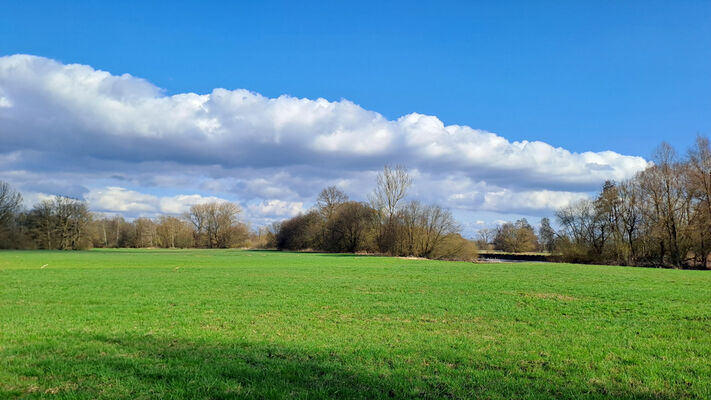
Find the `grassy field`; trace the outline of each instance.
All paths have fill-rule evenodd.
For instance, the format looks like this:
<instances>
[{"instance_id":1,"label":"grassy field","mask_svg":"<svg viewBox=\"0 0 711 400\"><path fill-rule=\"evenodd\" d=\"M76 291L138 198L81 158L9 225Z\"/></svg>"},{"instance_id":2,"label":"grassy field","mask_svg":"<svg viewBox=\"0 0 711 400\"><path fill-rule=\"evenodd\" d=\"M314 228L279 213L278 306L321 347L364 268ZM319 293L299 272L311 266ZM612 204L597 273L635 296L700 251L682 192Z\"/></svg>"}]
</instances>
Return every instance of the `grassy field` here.
<instances>
[{"instance_id":1,"label":"grassy field","mask_svg":"<svg viewBox=\"0 0 711 400\"><path fill-rule=\"evenodd\" d=\"M363 256L246 251L166 250L99 250L86 252L0 252L0 398L143 399L166 398L212 399L231 398L627 398L650 399L711 398L711 272L554 264L471 264Z\"/></svg>"}]
</instances>

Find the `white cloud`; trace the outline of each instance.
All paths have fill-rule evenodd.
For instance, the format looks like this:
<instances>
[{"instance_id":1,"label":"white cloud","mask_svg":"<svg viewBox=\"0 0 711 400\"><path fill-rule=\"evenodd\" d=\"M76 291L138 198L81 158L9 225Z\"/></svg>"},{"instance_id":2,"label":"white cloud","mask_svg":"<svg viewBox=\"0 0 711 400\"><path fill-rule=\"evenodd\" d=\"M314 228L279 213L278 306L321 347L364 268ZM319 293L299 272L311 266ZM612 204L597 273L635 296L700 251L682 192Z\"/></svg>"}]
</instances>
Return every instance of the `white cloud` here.
<instances>
[{"instance_id":1,"label":"white cloud","mask_svg":"<svg viewBox=\"0 0 711 400\"><path fill-rule=\"evenodd\" d=\"M159 203L159 212L166 214L181 214L189 210L192 205L209 202L221 202L227 200L212 196L203 196L196 194L191 195L178 195L170 197L161 197Z\"/></svg>"},{"instance_id":2,"label":"white cloud","mask_svg":"<svg viewBox=\"0 0 711 400\"><path fill-rule=\"evenodd\" d=\"M33 204L31 205L37 204L45 200L52 200L53 196L45 193L35 192L26 192L28 191L22 193L23 201L24 204Z\"/></svg>"},{"instance_id":3,"label":"white cloud","mask_svg":"<svg viewBox=\"0 0 711 400\"><path fill-rule=\"evenodd\" d=\"M303 202L289 202L276 199L271 200L267 200L257 204L252 204L247 207L249 211L252 215L262 217L277 217L286 218L295 216L306 211Z\"/></svg>"},{"instance_id":4,"label":"white cloud","mask_svg":"<svg viewBox=\"0 0 711 400\"><path fill-rule=\"evenodd\" d=\"M514 171L561 182L588 182L611 178L621 179L644 167L646 160L610 152L576 154L541 142L511 142L492 133L454 125L446 126L436 117L413 113L391 122L376 112L366 110L346 100L335 102L288 97L269 98L241 89L232 91L217 89L206 95L191 93L166 96L156 87L145 81L126 74L117 76L82 65L64 65L46 58L18 55L0 58L0 86L13 107L2 115L2 125L19 132L0 140L9 147L54 150L56 145L69 140L91 141L92 146L62 145L61 151L78 152L101 158L128 159L136 161L174 161L182 163L219 164L228 166L249 165L260 162L274 166L320 160L337 165L360 158L366 163L374 156L428 164L431 169L453 169L479 176L477 169L506 172ZM7 140L23 132L24 140Z\"/></svg>"},{"instance_id":5,"label":"white cloud","mask_svg":"<svg viewBox=\"0 0 711 400\"><path fill-rule=\"evenodd\" d=\"M648 162L639 157L626 156L611 151L576 153L538 141L511 142L496 134L464 126L443 124L437 117L414 113L391 120L346 100L303 99L286 96L270 98L242 89L234 90L216 89L207 94L185 93L170 96L149 82L127 74L116 75L84 65L64 64L42 57L15 55L0 58L0 167L0 177L19 185L23 191L54 194L83 194L95 209L135 214L164 212L178 214L200 199L225 198L250 204L248 212L263 215L291 215L310 202L323 185L337 183L357 199L364 199L373 182L374 172L387 162L406 164L417 177L414 196L455 208L504 212L534 210L549 210L581 196L610 179L621 180L644 168ZM164 190L173 193L209 192L216 197L193 194L174 196L150 195ZM123 187L130 184L136 191Z\"/></svg>"},{"instance_id":6,"label":"white cloud","mask_svg":"<svg viewBox=\"0 0 711 400\"><path fill-rule=\"evenodd\" d=\"M539 191L532 191L514 192L510 190L504 189L502 190L485 193L485 200L482 209L486 210L503 212L512 211L526 211L549 210L561 208L577 200L587 197L586 194L581 193L541 190Z\"/></svg>"},{"instance_id":7,"label":"white cloud","mask_svg":"<svg viewBox=\"0 0 711 400\"><path fill-rule=\"evenodd\" d=\"M216 201L227 201L218 197L210 196L202 196L197 194L187 195L165 196L162 197L135 191L120 187L107 187L103 188L90 190L84 197L91 209L101 212L114 213L122 213L129 216L141 216L145 215L149 216L157 214L181 214L188 210L192 205L202 203Z\"/></svg>"},{"instance_id":8,"label":"white cloud","mask_svg":"<svg viewBox=\"0 0 711 400\"><path fill-rule=\"evenodd\" d=\"M441 195L447 194L448 203L462 209L471 210L491 211L503 213L537 213L541 211L549 211L563 207L576 200L587 197L586 193L566 191L538 190L514 190L494 185L490 185L483 182L477 182L469 181L465 178L454 178L460 184L454 184L445 179L439 186L435 181L429 185L438 187L437 193Z\"/></svg>"},{"instance_id":9,"label":"white cloud","mask_svg":"<svg viewBox=\"0 0 711 400\"><path fill-rule=\"evenodd\" d=\"M157 211L156 203L159 199L155 196L145 194L119 187L107 187L107 188L90 191L85 197L91 208L100 211L129 213L133 214L148 213L152 213Z\"/></svg>"}]
</instances>

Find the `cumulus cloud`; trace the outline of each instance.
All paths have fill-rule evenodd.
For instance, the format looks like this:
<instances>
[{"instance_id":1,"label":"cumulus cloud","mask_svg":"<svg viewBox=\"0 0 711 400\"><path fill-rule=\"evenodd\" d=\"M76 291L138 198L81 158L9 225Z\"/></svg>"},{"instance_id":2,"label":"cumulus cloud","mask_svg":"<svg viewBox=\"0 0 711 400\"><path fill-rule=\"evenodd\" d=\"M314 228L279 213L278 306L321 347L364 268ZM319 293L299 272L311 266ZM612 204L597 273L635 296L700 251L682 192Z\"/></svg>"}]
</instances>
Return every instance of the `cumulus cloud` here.
<instances>
[{"instance_id":1,"label":"cumulus cloud","mask_svg":"<svg viewBox=\"0 0 711 400\"><path fill-rule=\"evenodd\" d=\"M171 214L175 215L185 213L192 205L206 202L219 201L227 201L227 200L212 196L205 197L197 194L189 195L163 196L158 196L139 192L120 187L107 187L89 191L84 197L91 209L99 212L122 213L131 216L150 216L158 214Z\"/></svg>"},{"instance_id":2,"label":"cumulus cloud","mask_svg":"<svg viewBox=\"0 0 711 400\"><path fill-rule=\"evenodd\" d=\"M185 206L209 197L220 196L247 204L251 213L287 216L303 209L323 185L336 183L363 199L375 173L384 163L402 163L418 174L416 192L419 197L431 197L447 206L503 212L553 209L596 188L606 179L623 180L648 165L646 160L609 151L576 153L538 141L512 142L493 133L464 126L443 124L437 117L415 113L391 120L346 100L305 99L288 96L269 98L247 90L216 89L206 94L187 93L168 95L151 83L128 74L116 75L84 65L67 64L34 55L0 56L0 165L4 170L0 176L32 192L70 191L85 198L97 209L124 213L180 212ZM60 183L39 187L20 175L47 176ZM161 189L191 194L172 196L145 195L146 188ZM136 190L124 189L129 182Z\"/></svg>"},{"instance_id":3,"label":"cumulus cloud","mask_svg":"<svg viewBox=\"0 0 711 400\"><path fill-rule=\"evenodd\" d=\"M289 202L276 199L271 200L267 200L257 204L250 204L248 208L253 214L265 217L281 217L285 216L292 217L297 215L306 211L303 202Z\"/></svg>"}]
</instances>

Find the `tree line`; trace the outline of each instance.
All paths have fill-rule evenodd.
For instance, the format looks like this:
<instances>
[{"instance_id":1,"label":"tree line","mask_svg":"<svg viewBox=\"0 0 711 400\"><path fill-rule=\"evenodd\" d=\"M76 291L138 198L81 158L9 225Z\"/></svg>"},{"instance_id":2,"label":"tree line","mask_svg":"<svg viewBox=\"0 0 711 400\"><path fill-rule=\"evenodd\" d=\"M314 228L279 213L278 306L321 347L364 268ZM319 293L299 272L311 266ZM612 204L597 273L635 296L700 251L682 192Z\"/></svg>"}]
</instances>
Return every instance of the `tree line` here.
<instances>
[{"instance_id":1,"label":"tree line","mask_svg":"<svg viewBox=\"0 0 711 400\"><path fill-rule=\"evenodd\" d=\"M556 216L560 226L554 246L565 261L627 265L708 268L711 251L711 148L708 138L699 136L692 147L681 157L670 144L664 143L658 147L652 159L653 164L630 179L619 182L608 181L594 198L582 200L556 211Z\"/></svg>"},{"instance_id":2,"label":"tree line","mask_svg":"<svg viewBox=\"0 0 711 400\"><path fill-rule=\"evenodd\" d=\"M104 248L138 248L153 247L176 248L214 248L247 247L274 248L285 250L314 250L334 252L366 252L393 255L448 259L474 260L477 255L475 244L459 235L460 228L449 211L440 206L405 200L412 181L405 167L385 167L377 177L375 189L367 202L352 201L343 191L334 186L325 188L319 195L315 207L308 212L253 232L239 220L240 209L238 205L227 202L213 202L193 205L182 217L165 215L154 218L142 217L129 221L120 216L106 216L92 214L84 201L62 196L57 196L41 201L28 210L23 209L22 196L6 183L0 181L0 248L77 250L95 247Z\"/></svg>"},{"instance_id":3,"label":"tree line","mask_svg":"<svg viewBox=\"0 0 711 400\"><path fill-rule=\"evenodd\" d=\"M58 195L41 201L28 210L23 209L22 196L4 182L0 182L0 248L32 249L76 250L92 248L142 248L151 247L174 248L223 248L257 246L264 241L259 234L250 232L249 226L239 221L240 207L230 202L213 202L193 205L190 210L180 217L166 215L155 218L140 217L130 222L120 216L109 217L92 214L84 201Z\"/></svg>"},{"instance_id":4,"label":"tree line","mask_svg":"<svg viewBox=\"0 0 711 400\"><path fill-rule=\"evenodd\" d=\"M505 252L515 253L538 252L549 253L553 251L556 233L552 226L549 218L545 217L541 219L540 227L536 230L528 221L525 217L513 222L505 222L493 228L478 229L476 242L479 249L488 250L497 250Z\"/></svg>"},{"instance_id":5,"label":"tree line","mask_svg":"<svg viewBox=\"0 0 711 400\"><path fill-rule=\"evenodd\" d=\"M449 211L437 205L405 200L413 180L405 168L400 166L386 166L377 176L375 189L367 202L352 201L346 193L334 186L323 189L318 196L316 206L306 213L272 225L269 230L269 242L276 248L286 250L312 250L336 252L363 252L402 256L409 256L439 259L474 260L477 256L476 244L460 236L460 228Z\"/></svg>"},{"instance_id":6,"label":"tree line","mask_svg":"<svg viewBox=\"0 0 711 400\"><path fill-rule=\"evenodd\" d=\"M474 259L478 247L513 252L549 251L564 261L573 262L685 268L708 268L711 251L711 147L708 138L700 136L686 153L679 155L670 144L662 143L654 154L650 166L629 179L618 182L607 181L593 197L577 201L556 211L556 230L548 218L543 218L537 230L525 219L504 223L493 229L481 229L476 244L460 236L460 228L449 211L439 206L406 199L413 180L404 167L386 167L378 174L373 191L366 202L353 201L341 190L331 185L319 194L315 207L305 213L253 232L239 220L240 206L225 202L194 205L183 217L165 216L128 221L119 216L109 217L92 215L83 201L60 196L42 201L27 210L23 209L21 195L4 182L0 182L0 248L79 249L94 247L269 247L287 250L316 250L336 252L362 252L443 259Z\"/></svg>"},{"instance_id":7,"label":"tree line","mask_svg":"<svg viewBox=\"0 0 711 400\"><path fill-rule=\"evenodd\" d=\"M557 259L568 262L683 268L709 268L711 252L711 145L707 137L699 136L691 148L681 155L669 143L662 143L653 154L652 163L644 170L621 182L608 181L592 197L577 201L554 212L558 229L553 228L548 218L542 218L538 233L525 219L504 223L492 229L482 229L478 231L477 245L482 249L492 249L510 252L547 252Z\"/></svg>"}]
</instances>

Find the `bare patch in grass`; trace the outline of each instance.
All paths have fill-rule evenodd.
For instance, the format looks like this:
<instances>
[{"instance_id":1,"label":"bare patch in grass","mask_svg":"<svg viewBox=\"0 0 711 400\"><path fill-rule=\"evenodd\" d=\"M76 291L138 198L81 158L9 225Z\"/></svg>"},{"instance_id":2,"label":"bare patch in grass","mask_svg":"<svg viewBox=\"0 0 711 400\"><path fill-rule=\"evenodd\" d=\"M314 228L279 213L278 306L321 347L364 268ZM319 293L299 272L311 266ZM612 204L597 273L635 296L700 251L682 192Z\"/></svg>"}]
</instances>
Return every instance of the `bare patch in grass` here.
<instances>
[{"instance_id":1,"label":"bare patch in grass","mask_svg":"<svg viewBox=\"0 0 711 400\"><path fill-rule=\"evenodd\" d=\"M557 293L520 293L521 296L530 298L549 299L561 301L571 301L578 300L574 297Z\"/></svg>"}]
</instances>

